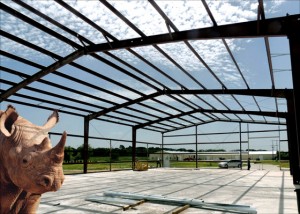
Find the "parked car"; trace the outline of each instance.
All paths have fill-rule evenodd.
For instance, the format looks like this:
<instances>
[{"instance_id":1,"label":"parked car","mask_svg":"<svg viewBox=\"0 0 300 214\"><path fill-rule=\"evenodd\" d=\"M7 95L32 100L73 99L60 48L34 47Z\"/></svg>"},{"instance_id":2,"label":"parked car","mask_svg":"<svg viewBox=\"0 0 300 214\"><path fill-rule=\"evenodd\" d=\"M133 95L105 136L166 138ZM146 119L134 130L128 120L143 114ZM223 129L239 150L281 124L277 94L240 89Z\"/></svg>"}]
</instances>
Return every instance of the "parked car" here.
<instances>
[{"instance_id":1,"label":"parked car","mask_svg":"<svg viewBox=\"0 0 300 214\"><path fill-rule=\"evenodd\" d=\"M218 163L218 164L220 168L225 168L234 167L232 168L236 167L240 168L241 166L241 161L239 160L227 160L223 161Z\"/></svg>"}]
</instances>

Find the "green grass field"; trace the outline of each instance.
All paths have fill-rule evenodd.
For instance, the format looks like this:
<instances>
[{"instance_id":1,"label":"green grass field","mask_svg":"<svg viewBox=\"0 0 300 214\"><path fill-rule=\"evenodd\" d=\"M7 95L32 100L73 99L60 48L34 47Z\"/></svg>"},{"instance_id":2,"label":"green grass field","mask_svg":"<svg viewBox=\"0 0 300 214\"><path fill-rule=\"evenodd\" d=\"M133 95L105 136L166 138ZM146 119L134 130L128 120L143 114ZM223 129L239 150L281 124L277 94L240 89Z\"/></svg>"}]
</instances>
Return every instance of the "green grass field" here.
<instances>
[{"instance_id":1,"label":"green grass field","mask_svg":"<svg viewBox=\"0 0 300 214\"><path fill-rule=\"evenodd\" d=\"M88 165L88 172L109 171L119 170L132 169L131 157L120 157L118 161L112 162L110 165L109 161L109 157L90 157ZM67 174L74 174L83 172L83 163L79 163L73 164L68 163L63 165L64 173ZM170 168L196 168L196 161L170 161ZM218 161L198 161L198 168L218 168ZM269 160L266 160L259 162L263 164L279 165L278 161ZM281 168L289 168L289 161L281 161ZM156 168L156 161L151 161L148 163L150 168ZM137 158L142 162L146 162L146 158ZM245 161L243 165L247 165Z\"/></svg>"}]
</instances>

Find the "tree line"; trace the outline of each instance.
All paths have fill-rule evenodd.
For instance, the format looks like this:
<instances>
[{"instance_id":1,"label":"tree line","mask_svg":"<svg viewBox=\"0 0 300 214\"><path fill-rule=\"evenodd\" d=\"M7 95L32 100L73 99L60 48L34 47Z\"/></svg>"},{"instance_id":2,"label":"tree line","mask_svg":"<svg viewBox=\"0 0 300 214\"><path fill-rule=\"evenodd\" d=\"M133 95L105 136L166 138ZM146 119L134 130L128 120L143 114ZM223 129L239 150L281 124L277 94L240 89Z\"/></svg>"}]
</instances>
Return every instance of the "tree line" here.
<instances>
[{"instance_id":1,"label":"tree line","mask_svg":"<svg viewBox=\"0 0 300 214\"><path fill-rule=\"evenodd\" d=\"M121 157L130 156L132 155L132 146L125 147L124 145L121 145L117 148L101 148L103 147L96 148L92 148L90 145L88 148L88 158L93 157L110 157L111 160L116 161ZM78 161L83 160L83 145L82 145L77 148L74 148L70 146L65 147L65 156L64 160L67 162L74 161ZM150 147L148 148L144 147L136 147L136 156L138 157L142 157L146 158L151 154L161 151L161 147ZM168 151L189 152L195 152L195 150L191 149L180 148L178 149L168 148L164 148L164 151ZM198 150L198 152L226 152L226 150L222 149L205 149L207 150L200 149L202 150ZM280 152L281 159L284 160L289 160L289 153L287 152ZM248 151L265 151L263 150L257 150L251 149ZM276 157L277 159L279 156L278 151Z\"/></svg>"},{"instance_id":2,"label":"tree line","mask_svg":"<svg viewBox=\"0 0 300 214\"><path fill-rule=\"evenodd\" d=\"M121 156L131 156L132 154L132 146L125 147L124 145L121 145L117 148L105 148L101 147L97 148L94 148L90 146L88 148L88 158L91 157L111 157L112 160L117 160ZM77 148L74 148L70 146L66 146L65 149L65 158L64 158L66 162L73 161L83 160L83 153L84 149L82 145ZM148 157L149 155L150 154L155 153L161 151L161 147L148 147L150 148L142 147L136 147L136 156L139 157ZM164 148L164 151L169 151L190 152L195 152L195 150L191 149L180 148L178 149L168 148ZM223 149L209 149L205 150L197 150L200 152L225 152L225 150Z\"/></svg>"}]
</instances>

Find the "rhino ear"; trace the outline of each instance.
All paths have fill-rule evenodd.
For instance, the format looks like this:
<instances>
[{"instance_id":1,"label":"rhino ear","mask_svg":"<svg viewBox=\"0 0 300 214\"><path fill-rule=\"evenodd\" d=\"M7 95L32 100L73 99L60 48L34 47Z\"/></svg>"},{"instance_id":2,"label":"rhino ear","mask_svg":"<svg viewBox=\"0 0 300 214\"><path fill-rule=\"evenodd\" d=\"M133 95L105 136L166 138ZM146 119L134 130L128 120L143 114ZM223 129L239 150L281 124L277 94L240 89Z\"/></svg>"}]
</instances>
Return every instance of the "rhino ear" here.
<instances>
[{"instance_id":1,"label":"rhino ear","mask_svg":"<svg viewBox=\"0 0 300 214\"><path fill-rule=\"evenodd\" d=\"M48 130L49 130L54 127L57 122L59 121L59 117L58 112L56 109L49 117L46 123L44 124L42 128Z\"/></svg>"},{"instance_id":2,"label":"rhino ear","mask_svg":"<svg viewBox=\"0 0 300 214\"><path fill-rule=\"evenodd\" d=\"M0 129L3 134L7 137L10 137L13 129L14 129L14 125L13 125L17 119L19 115L18 114L13 106L9 105L7 109L4 113L2 113L0 120Z\"/></svg>"}]
</instances>

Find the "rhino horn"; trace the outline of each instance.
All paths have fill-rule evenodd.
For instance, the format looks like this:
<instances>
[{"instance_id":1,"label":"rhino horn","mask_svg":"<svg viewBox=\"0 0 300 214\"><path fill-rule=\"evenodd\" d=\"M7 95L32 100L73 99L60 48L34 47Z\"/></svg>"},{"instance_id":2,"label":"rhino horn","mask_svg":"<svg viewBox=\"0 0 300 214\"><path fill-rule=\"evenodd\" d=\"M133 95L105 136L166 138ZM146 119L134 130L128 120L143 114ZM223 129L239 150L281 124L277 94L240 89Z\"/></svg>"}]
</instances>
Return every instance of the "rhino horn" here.
<instances>
[{"instance_id":1,"label":"rhino horn","mask_svg":"<svg viewBox=\"0 0 300 214\"><path fill-rule=\"evenodd\" d=\"M13 129L14 127L13 125L17 119L19 115L18 114L13 106L9 105L7 109L4 113L2 113L0 120L0 129L3 134L7 137L10 137Z\"/></svg>"},{"instance_id":2,"label":"rhino horn","mask_svg":"<svg viewBox=\"0 0 300 214\"><path fill-rule=\"evenodd\" d=\"M44 139L40 144L36 145L36 149L39 151L41 151L49 149L51 146L50 145L50 141L48 137L45 137Z\"/></svg>"},{"instance_id":3,"label":"rhino horn","mask_svg":"<svg viewBox=\"0 0 300 214\"><path fill-rule=\"evenodd\" d=\"M50 160L51 158L54 162L59 163L61 163L63 161L64 155L64 148L66 141L67 134L68 133L64 132L58 144L50 150Z\"/></svg>"},{"instance_id":4,"label":"rhino horn","mask_svg":"<svg viewBox=\"0 0 300 214\"><path fill-rule=\"evenodd\" d=\"M47 121L43 126L42 128L48 130L49 130L54 127L57 122L58 122L59 118L58 112L56 109L49 117Z\"/></svg>"}]
</instances>

